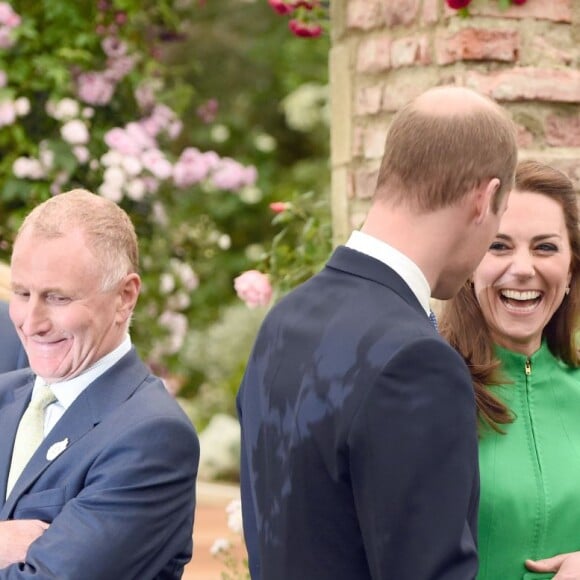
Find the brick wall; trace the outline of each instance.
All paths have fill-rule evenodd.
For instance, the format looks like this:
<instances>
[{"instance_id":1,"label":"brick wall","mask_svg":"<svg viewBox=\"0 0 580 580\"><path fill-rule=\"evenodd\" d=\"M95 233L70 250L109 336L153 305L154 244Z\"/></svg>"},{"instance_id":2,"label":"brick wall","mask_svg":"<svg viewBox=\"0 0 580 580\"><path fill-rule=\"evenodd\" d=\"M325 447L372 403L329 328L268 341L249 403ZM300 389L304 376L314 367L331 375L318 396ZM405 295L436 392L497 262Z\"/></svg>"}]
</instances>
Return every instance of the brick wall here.
<instances>
[{"instance_id":1,"label":"brick wall","mask_svg":"<svg viewBox=\"0 0 580 580\"><path fill-rule=\"evenodd\" d=\"M332 103L331 144L333 225L336 243L342 243L352 228L359 226L373 192L387 128L394 113L406 102L429 87L444 84L468 86L492 97L507 109L518 126L521 158L533 158L547 162L565 171L580 188L580 0L529 0L526 4L499 11L496 0L472 0L470 18L461 18L441 0L331 0L332 42L330 69Z\"/></svg>"}]
</instances>

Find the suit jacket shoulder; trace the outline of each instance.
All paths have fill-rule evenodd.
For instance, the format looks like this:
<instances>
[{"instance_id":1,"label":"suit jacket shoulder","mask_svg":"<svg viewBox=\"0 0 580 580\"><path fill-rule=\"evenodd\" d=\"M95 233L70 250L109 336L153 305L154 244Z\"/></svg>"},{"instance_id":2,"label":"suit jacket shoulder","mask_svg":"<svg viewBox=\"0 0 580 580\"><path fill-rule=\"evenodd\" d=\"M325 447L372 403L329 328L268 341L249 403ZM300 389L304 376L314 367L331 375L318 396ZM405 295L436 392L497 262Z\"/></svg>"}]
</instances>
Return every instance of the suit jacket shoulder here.
<instances>
[{"instance_id":1,"label":"suit jacket shoulder","mask_svg":"<svg viewBox=\"0 0 580 580\"><path fill-rule=\"evenodd\" d=\"M11 371L29 366L25 351L9 316L7 303L0 301L0 373Z\"/></svg>"}]
</instances>

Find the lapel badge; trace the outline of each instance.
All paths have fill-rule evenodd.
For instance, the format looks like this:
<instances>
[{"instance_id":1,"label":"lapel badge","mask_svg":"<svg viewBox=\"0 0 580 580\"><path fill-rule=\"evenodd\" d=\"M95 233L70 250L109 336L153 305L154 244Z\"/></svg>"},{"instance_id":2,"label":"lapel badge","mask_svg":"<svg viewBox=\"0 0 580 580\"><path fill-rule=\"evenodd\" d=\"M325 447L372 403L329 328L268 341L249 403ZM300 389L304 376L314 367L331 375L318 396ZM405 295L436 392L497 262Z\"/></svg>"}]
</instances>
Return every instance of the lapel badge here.
<instances>
[{"instance_id":1,"label":"lapel badge","mask_svg":"<svg viewBox=\"0 0 580 580\"><path fill-rule=\"evenodd\" d=\"M66 438L61 441L54 443L48 450L46 454L46 458L48 461L52 461L66 449L70 439Z\"/></svg>"}]
</instances>

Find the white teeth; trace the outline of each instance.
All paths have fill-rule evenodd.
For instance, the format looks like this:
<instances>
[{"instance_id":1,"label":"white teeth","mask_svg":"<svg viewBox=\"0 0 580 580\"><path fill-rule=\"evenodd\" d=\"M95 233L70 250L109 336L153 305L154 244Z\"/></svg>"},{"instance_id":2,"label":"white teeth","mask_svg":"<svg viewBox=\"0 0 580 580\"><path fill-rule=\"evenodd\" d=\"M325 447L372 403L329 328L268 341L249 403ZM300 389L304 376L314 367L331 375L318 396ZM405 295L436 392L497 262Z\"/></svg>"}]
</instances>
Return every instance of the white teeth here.
<instances>
[{"instance_id":1,"label":"white teeth","mask_svg":"<svg viewBox=\"0 0 580 580\"><path fill-rule=\"evenodd\" d=\"M533 300L540 297L541 293L538 291L531 290L527 291L520 291L509 289L501 290L501 295L506 298L516 300L525 301L529 300Z\"/></svg>"}]
</instances>

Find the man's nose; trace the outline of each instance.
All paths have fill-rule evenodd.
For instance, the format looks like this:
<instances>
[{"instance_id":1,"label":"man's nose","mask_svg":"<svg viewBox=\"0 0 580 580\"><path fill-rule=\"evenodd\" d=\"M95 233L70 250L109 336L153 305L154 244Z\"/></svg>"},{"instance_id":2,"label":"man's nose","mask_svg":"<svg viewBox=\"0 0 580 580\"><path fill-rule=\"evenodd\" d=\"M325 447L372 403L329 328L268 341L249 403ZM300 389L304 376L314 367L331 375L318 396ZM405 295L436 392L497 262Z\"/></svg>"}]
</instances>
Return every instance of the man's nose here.
<instances>
[{"instance_id":1,"label":"man's nose","mask_svg":"<svg viewBox=\"0 0 580 580\"><path fill-rule=\"evenodd\" d=\"M47 330L49 326L49 322L46 311L46 308L41 299L30 297L26 303L22 308L22 317L20 327L23 333L27 336L41 334Z\"/></svg>"}]
</instances>

